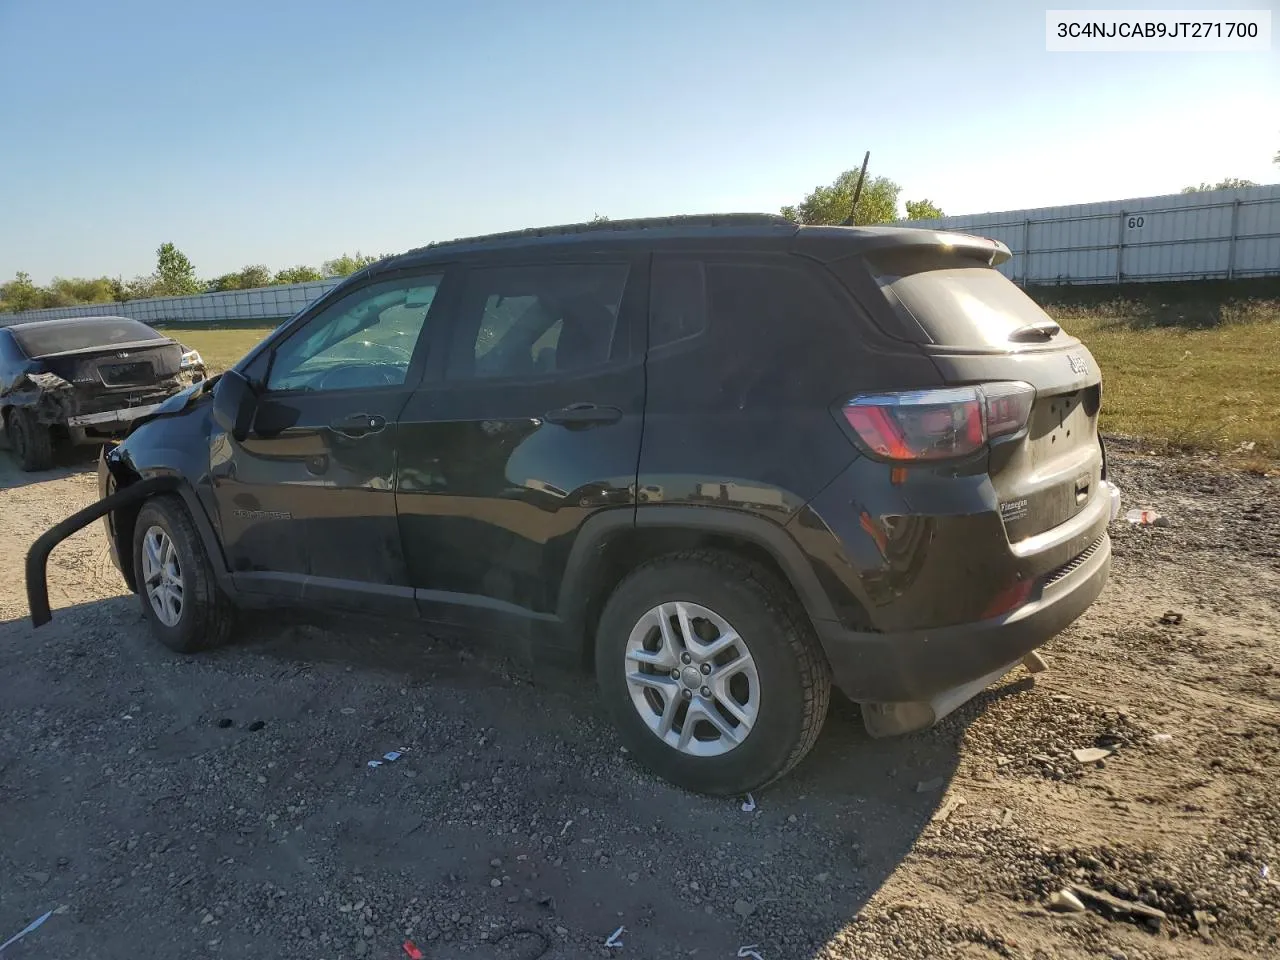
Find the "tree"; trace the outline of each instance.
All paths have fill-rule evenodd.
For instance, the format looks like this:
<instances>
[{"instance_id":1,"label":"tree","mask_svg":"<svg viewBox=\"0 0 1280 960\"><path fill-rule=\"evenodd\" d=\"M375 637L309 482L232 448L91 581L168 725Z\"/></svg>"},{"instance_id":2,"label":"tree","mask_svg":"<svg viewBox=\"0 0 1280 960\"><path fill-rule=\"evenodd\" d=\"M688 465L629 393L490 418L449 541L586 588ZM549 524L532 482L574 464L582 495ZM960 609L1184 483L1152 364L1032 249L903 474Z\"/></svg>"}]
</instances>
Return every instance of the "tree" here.
<instances>
[{"instance_id":1,"label":"tree","mask_svg":"<svg viewBox=\"0 0 1280 960\"><path fill-rule=\"evenodd\" d=\"M322 267L323 275L331 278L348 276L383 258L362 255L358 250L353 256L346 254L334 259L325 261Z\"/></svg>"},{"instance_id":2,"label":"tree","mask_svg":"<svg viewBox=\"0 0 1280 960\"><path fill-rule=\"evenodd\" d=\"M605 223L610 221L609 217L595 212L589 222L593 224Z\"/></svg>"},{"instance_id":3,"label":"tree","mask_svg":"<svg viewBox=\"0 0 1280 960\"><path fill-rule=\"evenodd\" d=\"M155 277L156 296L176 296L187 295L201 292L203 288L201 283L197 280L194 267L189 259L172 243L162 243L157 252L157 269Z\"/></svg>"},{"instance_id":4,"label":"tree","mask_svg":"<svg viewBox=\"0 0 1280 960\"><path fill-rule=\"evenodd\" d=\"M830 186L818 186L797 205L781 207L781 212L784 217L801 224L841 225L849 215L859 174L858 169L843 172ZM853 219L854 225L864 225L890 223L897 219L897 205L901 187L886 177L868 177L864 183Z\"/></svg>"},{"instance_id":5,"label":"tree","mask_svg":"<svg viewBox=\"0 0 1280 960\"><path fill-rule=\"evenodd\" d=\"M237 272L222 275L207 283L207 289L211 292L254 289L268 286L272 284L272 276L268 268L263 265L249 265Z\"/></svg>"},{"instance_id":6,"label":"tree","mask_svg":"<svg viewBox=\"0 0 1280 960\"><path fill-rule=\"evenodd\" d=\"M929 200L925 199L917 201L905 201L907 220L941 219L945 216L942 210Z\"/></svg>"},{"instance_id":7,"label":"tree","mask_svg":"<svg viewBox=\"0 0 1280 960\"><path fill-rule=\"evenodd\" d=\"M41 304L41 290L32 282L29 273L18 271L13 280L0 286L0 312L18 312L38 308Z\"/></svg>"},{"instance_id":8,"label":"tree","mask_svg":"<svg viewBox=\"0 0 1280 960\"><path fill-rule=\"evenodd\" d=\"M318 281L324 278L321 272L310 266L296 266L278 271L275 275L273 283L278 284L292 284Z\"/></svg>"},{"instance_id":9,"label":"tree","mask_svg":"<svg viewBox=\"0 0 1280 960\"><path fill-rule=\"evenodd\" d=\"M1252 181L1240 178L1228 177L1215 184L1203 183L1185 187L1181 190L1181 194L1190 194L1198 192L1206 192L1216 190L1251 187L1259 185Z\"/></svg>"}]
</instances>

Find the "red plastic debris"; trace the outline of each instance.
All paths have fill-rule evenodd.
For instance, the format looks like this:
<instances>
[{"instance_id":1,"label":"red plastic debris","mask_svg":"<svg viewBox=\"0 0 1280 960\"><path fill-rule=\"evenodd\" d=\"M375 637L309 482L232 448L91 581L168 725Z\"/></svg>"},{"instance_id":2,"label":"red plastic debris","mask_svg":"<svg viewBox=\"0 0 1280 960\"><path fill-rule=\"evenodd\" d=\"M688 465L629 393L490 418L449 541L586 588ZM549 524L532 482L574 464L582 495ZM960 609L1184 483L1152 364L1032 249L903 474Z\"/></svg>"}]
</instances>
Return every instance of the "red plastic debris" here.
<instances>
[{"instance_id":1,"label":"red plastic debris","mask_svg":"<svg viewBox=\"0 0 1280 960\"><path fill-rule=\"evenodd\" d=\"M406 940L403 945L404 952L413 960L424 960L424 953L411 941Z\"/></svg>"}]
</instances>

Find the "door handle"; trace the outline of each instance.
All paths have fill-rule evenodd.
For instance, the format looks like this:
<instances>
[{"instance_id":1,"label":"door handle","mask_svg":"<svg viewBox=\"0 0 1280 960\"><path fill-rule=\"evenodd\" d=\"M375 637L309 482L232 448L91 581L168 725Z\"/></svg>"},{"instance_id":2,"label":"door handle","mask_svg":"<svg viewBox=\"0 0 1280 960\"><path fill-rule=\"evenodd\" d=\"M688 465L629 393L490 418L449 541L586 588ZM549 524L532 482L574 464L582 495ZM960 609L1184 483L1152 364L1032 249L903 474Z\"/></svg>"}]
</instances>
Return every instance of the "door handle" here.
<instances>
[{"instance_id":1,"label":"door handle","mask_svg":"<svg viewBox=\"0 0 1280 960\"><path fill-rule=\"evenodd\" d=\"M380 432L386 427L386 421L384 417L378 415L365 413L354 413L336 419L330 423L330 429L337 433L350 438L358 438Z\"/></svg>"},{"instance_id":2,"label":"door handle","mask_svg":"<svg viewBox=\"0 0 1280 960\"><path fill-rule=\"evenodd\" d=\"M549 423L571 427L615 423L623 417L622 411L615 407L583 402L573 404L548 412L543 416L543 420Z\"/></svg>"}]
</instances>

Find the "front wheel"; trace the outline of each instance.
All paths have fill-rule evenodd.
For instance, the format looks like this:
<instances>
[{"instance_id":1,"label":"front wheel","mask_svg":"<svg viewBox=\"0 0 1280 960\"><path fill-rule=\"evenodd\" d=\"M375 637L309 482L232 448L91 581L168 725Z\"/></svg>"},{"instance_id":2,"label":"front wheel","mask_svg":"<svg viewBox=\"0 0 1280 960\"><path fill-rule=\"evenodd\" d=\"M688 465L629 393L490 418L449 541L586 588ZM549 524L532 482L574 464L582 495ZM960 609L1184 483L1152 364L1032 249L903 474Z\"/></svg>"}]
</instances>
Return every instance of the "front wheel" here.
<instances>
[{"instance_id":1,"label":"front wheel","mask_svg":"<svg viewBox=\"0 0 1280 960\"><path fill-rule=\"evenodd\" d=\"M740 794L768 784L791 770L811 749L825 720L830 696L830 669L803 610L767 570L724 553L695 552L659 558L638 568L618 586L603 610L596 640L596 673L604 700L625 745L651 770L680 787L712 795Z\"/></svg>"},{"instance_id":2,"label":"front wheel","mask_svg":"<svg viewBox=\"0 0 1280 960\"><path fill-rule=\"evenodd\" d=\"M189 653L225 643L233 624L234 610L229 600L218 586L207 551L181 497L166 495L147 500L140 511L134 527L133 550L135 577L142 609L156 638L176 652Z\"/></svg>"}]
</instances>

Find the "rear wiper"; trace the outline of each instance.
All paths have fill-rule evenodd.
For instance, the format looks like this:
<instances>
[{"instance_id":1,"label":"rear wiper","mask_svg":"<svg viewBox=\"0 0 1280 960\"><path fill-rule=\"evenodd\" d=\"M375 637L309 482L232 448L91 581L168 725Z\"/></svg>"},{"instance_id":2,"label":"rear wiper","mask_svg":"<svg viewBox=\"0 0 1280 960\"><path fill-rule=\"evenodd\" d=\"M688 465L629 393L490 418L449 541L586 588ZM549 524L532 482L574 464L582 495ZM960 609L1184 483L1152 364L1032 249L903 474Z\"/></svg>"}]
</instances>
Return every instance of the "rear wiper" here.
<instances>
[{"instance_id":1,"label":"rear wiper","mask_svg":"<svg viewBox=\"0 0 1280 960\"><path fill-rule=\"evenodd\" d=\"M1043 320L1024 325L1011 332L1008 339L1017 342L1029 342L1042 341L1051 339L1061 331L1060 325L1053 320Z\"/></svg>"}]
</instances>

